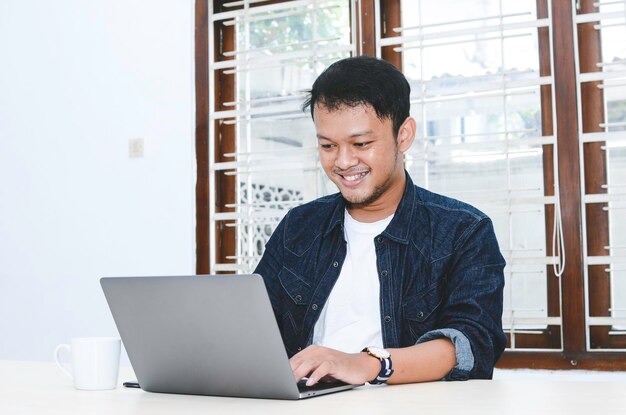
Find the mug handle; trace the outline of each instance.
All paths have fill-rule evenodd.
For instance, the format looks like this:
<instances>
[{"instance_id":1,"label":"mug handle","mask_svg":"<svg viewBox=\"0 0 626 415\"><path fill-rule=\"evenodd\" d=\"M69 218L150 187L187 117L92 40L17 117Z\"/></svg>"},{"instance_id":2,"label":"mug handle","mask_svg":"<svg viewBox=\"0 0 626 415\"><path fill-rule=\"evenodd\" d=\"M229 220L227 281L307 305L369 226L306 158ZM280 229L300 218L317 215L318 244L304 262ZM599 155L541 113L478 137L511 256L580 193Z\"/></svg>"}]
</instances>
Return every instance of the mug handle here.
<instances>
[{"instance_id":1,"label":"mug handle","mask_svg":"<svg viewBox=\"0 0 626 415\"><path fill-rule=\"evenodd\" d=\"M60 351L64 349L71 353L71 348L69 345L65 344L60 344L62 345L57 346L54 353L55 361L57 365L61 370L64 374L66 374L69 378L73 380L73 376L71 372L66 369L60 361L59 356Z\"/></svg>"}]
</instances>

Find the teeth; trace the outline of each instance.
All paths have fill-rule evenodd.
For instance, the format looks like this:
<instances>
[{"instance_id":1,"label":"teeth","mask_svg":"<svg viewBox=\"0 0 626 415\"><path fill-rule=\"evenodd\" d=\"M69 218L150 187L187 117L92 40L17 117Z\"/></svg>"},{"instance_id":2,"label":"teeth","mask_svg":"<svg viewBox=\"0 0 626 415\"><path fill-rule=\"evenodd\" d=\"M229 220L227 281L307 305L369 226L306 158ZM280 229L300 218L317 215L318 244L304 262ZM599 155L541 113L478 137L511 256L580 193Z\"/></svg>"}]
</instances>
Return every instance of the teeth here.
<instances>
[{"instance_id":1,"label":"teeth","mask_svg":"<svg viewBox=\"0 0 626 415\"><path fill-rule=\"evenodd\" d=\"M343 177L348 181L354 181L359 179L363 177L368 173L366 172L358 174L357 175L345 176Z\"/></svg>"}]
</instances>

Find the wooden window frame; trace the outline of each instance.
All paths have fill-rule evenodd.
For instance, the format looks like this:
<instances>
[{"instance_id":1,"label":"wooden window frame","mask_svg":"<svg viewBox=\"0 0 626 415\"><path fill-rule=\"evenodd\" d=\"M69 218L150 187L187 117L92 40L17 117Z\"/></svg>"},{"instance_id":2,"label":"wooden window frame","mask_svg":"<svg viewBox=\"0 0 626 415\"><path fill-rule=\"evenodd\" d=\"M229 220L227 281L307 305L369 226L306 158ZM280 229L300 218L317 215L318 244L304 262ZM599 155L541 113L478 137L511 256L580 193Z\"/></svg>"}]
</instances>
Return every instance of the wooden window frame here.
<instances>
[{"instance_id":1,"label":"wooden window frame","mask_svg":"<svg viewBox=\"0 0 626 415\"><path fill-rule=\"evenodd\" d=\"M572 0L551 0L553 52L551 57L548 28L539 28L540 75L550 75L550 67L554 66L554 86L541 86L543 135L552 135L552 89L556 96L557 147L560 205L567 265L559 280L548 268L548 316L559 316L562 310L563 351L506 351L498 363L499 368L626 370L626 352L590 352L586 350L586 324L582 316L585 309L582 199L580 178L579 129L577 114L577 95L574 29L578 30L580 62L596 62L600 51L599 38L584 25L575 28L572 19ZM209 72L208 3L212 1L216 11L226 0L196 0L195 5L195 61L197 182L196 187L196 273L210 274L209 198L211 186L216 188L216 211L226 212L226 204L235 202L235 178L216 174L215 184L209 181L209 94L216 94L217 103L233 100L235 93L234 77L216 75L214 92L209 90ZM357 50L359 54L376 56L375 2L379 1L382 31L385 36L394 35L387 28L398 27L401 21L401 0L357 0L360 32L357 36ZM605 143L588 143L583 146L585 165L585 189L600 193L599 185L606 183L606 162L597 149ZM604 246L608 244L608 215L600 209L586 206L587 226L593 226L594 232L589 234L587 248L590 255L604 255ZM216 258L218 262L228 262L227 257L236 251L235 228L216 223ZM515 338L529 347L560 348L560 327L550 326L542 334ZM216 122L215 126L217 158L224 152L235 152L235 126ZM610 287L606 283L592 286L591 315L600 315L608 306ZM544 148L544 186L546 195L554 195L553 146L547 144ZM214 49L216 54L234 48L235 34L232 30L216 31ZM595 105L596 111L584 112L583 132L592 132L604 117L602 105ZM590 85L581 88L582 99L602 104L602 91ZM611 346L607 328L592 328L599 339L597 346ZM401 56L384 47L380 55L401 69ZM551 235L554 205L546 206L546 234ZM538 17L548 17L547 0L537 0ZM593 10L593 0L581 0L581 14ZM563 298L559 299L559 284Z\"/></svg>"}]
</instances>

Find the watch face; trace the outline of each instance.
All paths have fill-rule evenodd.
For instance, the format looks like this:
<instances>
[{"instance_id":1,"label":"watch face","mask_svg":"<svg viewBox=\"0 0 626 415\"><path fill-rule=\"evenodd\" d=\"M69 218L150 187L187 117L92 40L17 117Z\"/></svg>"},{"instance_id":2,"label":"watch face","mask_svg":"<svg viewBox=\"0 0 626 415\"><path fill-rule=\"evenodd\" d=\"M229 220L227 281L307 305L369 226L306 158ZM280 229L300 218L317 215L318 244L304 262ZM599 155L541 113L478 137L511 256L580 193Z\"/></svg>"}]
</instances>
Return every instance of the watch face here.
<instances>
[{"instance_id":1,"label":"watch face","mask_svg":"<svg viewBox=\"0 0 626 415\"><path fill-rule=\"evenodd\" d=\"M375 347L369 347L367 348L368 352L378 358L385 359L390 357L390 353L386 350L381 348Z\"/></svg>"}]
</instances>

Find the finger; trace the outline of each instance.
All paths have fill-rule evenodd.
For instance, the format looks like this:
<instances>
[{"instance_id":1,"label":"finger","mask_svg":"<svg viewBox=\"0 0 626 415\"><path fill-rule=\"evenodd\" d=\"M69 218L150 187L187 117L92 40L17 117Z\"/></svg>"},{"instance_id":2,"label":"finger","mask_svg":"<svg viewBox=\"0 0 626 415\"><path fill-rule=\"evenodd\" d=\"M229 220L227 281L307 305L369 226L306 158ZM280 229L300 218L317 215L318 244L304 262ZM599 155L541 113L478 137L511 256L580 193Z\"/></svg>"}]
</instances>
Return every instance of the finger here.
<instances>
[{"instance_id":1,"label":"finger","mask_svg":"<svg viewBox=\"0 0 626 415\"><path fill-rule=\"evenodd\" d=\"M307 353L305 353L307 349L305 349L301 351L292 356L289 360L289 361L292 371L296 369L299 366L305 361L306 361L306 357Z\"/></svg>"},{"instance_id":2,"label":"finger","mask_svg":"<svg viewBox=\"0 0 626 415\"><path fill-rule=\"evenodd\" d=\"M292 369L295 380L298 382L304 377L309 375L315 368L314 364L310 361L306 361L304 362Z\"/></svg>"},{"instance_id":3,"label":"finger","mask_svg":"<svg viewBox=\"0 0 626 415\"><path fill-rule=\"evenodd\" d=\"M319 382L326 383L331 383L339 381L334 377L330 375L327 375L325 376L319 380Z\"/></svg>"},{"instance_id":4,"label":"finger","mask_svg":"<svg viewBox=\"0 0 626 415\"><path fill-rule=\"evenodd\" d=\"M310 374L306 384L307 386L311 386L316 384L320 379L328 375L332 366L328 361L324 361Z\"/></svg>"},{"instance_id":5,"label":"finger","mask_svg":"<svg viewBox=\"0 0 626 415\"><path fill-rule=\"evenodd\" d=\"M311 359L315 354L319 352L320 347L316 345L311 345L292 356L289 360L292 371L293 371L304 362Z\"/></svg>"},{"instance_id":6,"label":"finger","mask_svg":"<svg viewBox=\"0 0 626 415\"><path fill-rule=\"evenodd\" d=\"M298 367L302 364L302 360L298 355L294 355L293 357L289 359L289 363L292 371L295 371L297 367Z\"/></svg>"}]
</instances>

